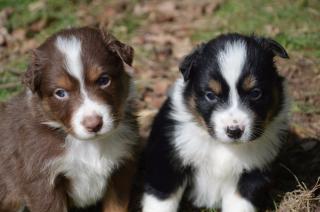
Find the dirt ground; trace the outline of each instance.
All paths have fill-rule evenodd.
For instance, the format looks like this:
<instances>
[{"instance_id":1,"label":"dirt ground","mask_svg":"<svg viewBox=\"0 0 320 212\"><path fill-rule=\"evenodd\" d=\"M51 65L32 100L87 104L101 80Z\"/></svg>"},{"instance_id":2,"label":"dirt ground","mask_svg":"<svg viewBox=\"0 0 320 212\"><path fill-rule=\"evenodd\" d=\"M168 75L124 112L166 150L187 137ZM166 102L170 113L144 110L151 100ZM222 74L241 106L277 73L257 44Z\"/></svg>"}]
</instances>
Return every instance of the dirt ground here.
<instances>
[{"instance_id":1,"label":"dirt ground","mask_svg":"<svg viewBox=\"0 0 320 212\"><path fill-rule=\"evenodd\" d=\"M28 59L28 52L39 45L44 39L54 32L64 27L89 25L108 29L120 39L135 48L135 58L134 63L136 84L139 98L141 133L142 137L146 137L149 132L152 118L166 97L166 92L174 80L179 76L178 65L182 58L198 44L222 33L235 31L248 34L255 33L275 38L287 48L291 60L278 59L277 63L280 73L288 80L288 88L293 98L291 132L283 154L280 158L279 177L275 191L275 203L278 211L320 211L319 196L319 190L316 186L320 171L318 167L320 163L319 155L320 121L320 26L320 4L317 0L303 1L296 1L284 0L266 2L261 0L253 1L246 0L241 3L236 1L210 0L160 1L153 0L147 1L107 1L99 0L71 1L70 5L66 5L61 1L45 1L25 0L19 5L10 2L0 3L0 100L5 100L21 90L20 77L26 67Z\"/></svg>"}]
</instances>

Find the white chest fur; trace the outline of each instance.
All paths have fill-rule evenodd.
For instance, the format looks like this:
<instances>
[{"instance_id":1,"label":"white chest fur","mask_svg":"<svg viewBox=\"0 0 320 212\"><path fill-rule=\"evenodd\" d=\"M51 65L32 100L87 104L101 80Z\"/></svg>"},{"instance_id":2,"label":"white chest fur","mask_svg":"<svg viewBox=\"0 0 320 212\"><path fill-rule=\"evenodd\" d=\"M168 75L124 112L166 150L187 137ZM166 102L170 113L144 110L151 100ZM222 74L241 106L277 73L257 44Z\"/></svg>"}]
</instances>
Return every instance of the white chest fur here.
<instances>
[{"instance_id":1,"label":"white chest fur","mask_svg":"<svg viewBox=\"0 0 320 212\"><path fill-rule=\"evenodd\" d=\"M251 170L255 168L262 169L275 158L281 145L278 132L285 128L286 116L285 112L277 117L267 128L263 136L253 142L237 144L229 144L220 142L213 139L204 128L200 127L194 120L191 114L183 103L181 94L183 86L179 79L173 90L172 97L174 110L170 116L180 124L176 125L173 143L184 165L188 166L190 165L196 169L193 178L193 188L191 192L191 197L195 205L201 207L220 207L223 202L223 199L235 193L237 188L237 184L243 170Z\"/></svg>"},{"instance_id":2,"label":"white chest fur","mask_svg":"<svg viewBox=\"0 0 320 212\"><path fill-rule=\"evenodd\" d=\"M251 170L255 168L263 169L268 163L274 159L277 154L280 144L279 139L275 138L270 140L264 137L252 143L240 144L224 144L214 140L201 128L193 122L179 124L176 129L174 144L184 164L193 166L196 169L193 177L193 188L191 192L191 197L195 205L201 207L220 207L223 199L225 196L236 192L238 180L244 170Z\"/></svg>"},{"instance_id":3,"label":"white chest fur","mask_svg":"<svg viewBox=\"0 0 320 212\"><path fill-rule=\"evenodd\" d=\"M84 141L78 140L72 137L66 137L65 154L61 157L51 162L53 171L52 177L53 181L58 174L62 174L70 180L71 186L69 191L69 195L72 199L75 205L80 207L92 204L101 199L104 194L107 187L108 179L115 168L120 165L124 158L131 157L132 150L132 146L135 142L136 137L135 134L125 127L120 126L120 130L111 133L108 137L93 141ZM123 135L124 131L128 133Z\"/></svg>"}]
</instances>

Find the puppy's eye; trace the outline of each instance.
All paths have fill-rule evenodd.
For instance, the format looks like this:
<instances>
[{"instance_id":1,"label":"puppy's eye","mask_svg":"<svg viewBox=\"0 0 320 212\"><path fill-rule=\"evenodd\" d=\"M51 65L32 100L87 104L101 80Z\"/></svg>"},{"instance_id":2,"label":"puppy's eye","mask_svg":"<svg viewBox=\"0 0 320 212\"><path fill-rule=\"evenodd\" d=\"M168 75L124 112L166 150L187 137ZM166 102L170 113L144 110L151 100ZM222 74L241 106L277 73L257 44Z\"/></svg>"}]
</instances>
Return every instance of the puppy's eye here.
<instances>
[{"instance_id":1,"label":"puppy's eye","mask_svg":"<svg viewBox=\"0 0 320 212\"><path fill-rule=\"evenodd\" d=\"M253 100L257 100L261 98L262 94L262 93L261 89L257 88L255 88L250 92L249 96L250 94L250 99Z\"/></svg>"},{"instance_id":2,"label":"puppy's eye","mask_svg":"<svg viewBox=\"0 0 320 212\"><path fill-rule=\"evenodd\" d=\"M54 91L54 95L57 99L61 100L65 100L68 99L69 95L67 91L63 89L59 88Z\"/></svg>"},{"instance_id":3,"label":"puppy's eye","mask_svg":"<svg viewBox=\"0 0 320 212\"><path fill-rule=\"evenodd\" d=\"M109 79L108 75L104 74L100 76L96 81L97 85L101 87L99 88L105 88L109 86L111 82L110 77Z\"/></svg>"},{"instance_id":4,"label":"puppy's eye","mask_svg":"<svg viewBox=\"0 0 320 212\"><path fill-rule=\"evenodd\" d=\"M205 96L207 100L208 101L212 103L215 103L217 101L217 97L213 92L209 91L208 90L205 94Z\"/></svg>"}]
</instances>

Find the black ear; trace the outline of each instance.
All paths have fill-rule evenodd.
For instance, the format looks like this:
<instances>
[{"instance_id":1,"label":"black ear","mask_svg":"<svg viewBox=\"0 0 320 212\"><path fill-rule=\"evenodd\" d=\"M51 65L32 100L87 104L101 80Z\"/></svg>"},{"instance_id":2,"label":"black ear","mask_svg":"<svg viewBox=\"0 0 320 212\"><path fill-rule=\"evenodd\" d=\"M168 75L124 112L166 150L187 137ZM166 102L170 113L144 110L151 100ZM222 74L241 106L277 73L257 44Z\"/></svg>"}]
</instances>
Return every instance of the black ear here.
<instances>
[{"instance_id":1,"label":"black ear","mask_svg":"<svg viewBox=\"0 0 320 212\"><path fill-rule=\"evenodd\" d=\"M183 76L184 80L184 81L188 81L190 78L192 70L196 62L196 61L199 57L204 47L204 44L201 44L195 48L190 54L186 55L182 61L179 66L179 69Z\"/></svg>"},{"instance_id":2,"label":"black ear","mask_svg":"<svg viewBox=\"0 0 320 212\"><path fill-rule=\"evenodd\" d=\"M257 38L258 43L264 48L271 51L272 52L274 56L279 56L279 57L288 59L289 57L288 53L286 51L283 46L274 40L267 38L263 38L259 37L261 38Z\"/></svg>"},{"instance_id":3,"label":"black ear","mask_svg":"<svg viewBox=\"0 0 320 212\"><path fill-rule=\"evenodd\" d=\"M111 34L107 32L103 32L105 31L102 29L100 29L101 34L105 42L107 47L111 49L110 50L116 53L120 58L123 62L130 66L132 65L134 54L134 49L130 46L121 42L118 40Z\"/></svg>"},{"instance_id":4,"label":"black ear","mask_svg":"<svg viewBox=\"0 0 320 212\"><path fill-rule=\"evenodd\" d=\"M41 57L41 52L38 50L33 50L31 53L31 61L28 66L27 70L22 77L22 83L27 87L34 93L38 91L40 86L41 76L41 71L43 67L44 58Z\"/></svg>"}]
</instances>

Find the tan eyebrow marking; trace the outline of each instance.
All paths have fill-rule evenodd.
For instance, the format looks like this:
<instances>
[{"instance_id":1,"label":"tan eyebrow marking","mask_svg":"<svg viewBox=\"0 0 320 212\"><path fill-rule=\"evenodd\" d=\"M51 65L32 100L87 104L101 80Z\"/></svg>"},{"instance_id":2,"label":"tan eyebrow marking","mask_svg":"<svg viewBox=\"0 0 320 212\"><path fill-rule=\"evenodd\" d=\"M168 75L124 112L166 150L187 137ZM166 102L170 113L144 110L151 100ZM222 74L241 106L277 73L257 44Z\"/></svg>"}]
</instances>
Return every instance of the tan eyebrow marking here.
<instances>
[{"instance_id":1,"label":"tan eyebrow marking","mask_svg":"<svg viewBox=\"0 0 320 212\"><path fill-rule=\"evenodd\" d=\"M221 83L216 80L210 80L209 85L209 86L215 94L221 94L222 90L222 86Z\"/></svg>"},{"instance_id":2,"label":"tan eyebrow marking","mask_svg":"<svg viewBox=\"0 0 320 212\"><path fill-rule=\"evenodd\" d=\"M101 67L97 66L92 66L94 67L89 68L89 70L87 70L87 76L90 81L94 81L98 79L102 72L102 71Z\"/></svg>"},{"instance_id":3,"label":"tan eyebrow marking","mask_svg":"<svg viewBox=\"0 0 320 212\"><path fill-rule=\"evenodd\" d=\"M249 91L250 90L254 87L255 87L256 84L256 80L254 76L250 74L251 75L249 75L245 78L243 82L242 87L245 91Z\"/></svg>"},{"instance_id":4,"label":"tan eyebrow marking","mask_svg":"<svg viewBox=\"0 0 320 212\"><path fill-rule=\"evenodd\" d=\"M66 89L68 90L72 90L70 89L74 88L74 82L73 84L71 80L67 75L63 75L59 77L57 81L57 86L60 86L58 87Z\"/></svg>"}]
</instances>

